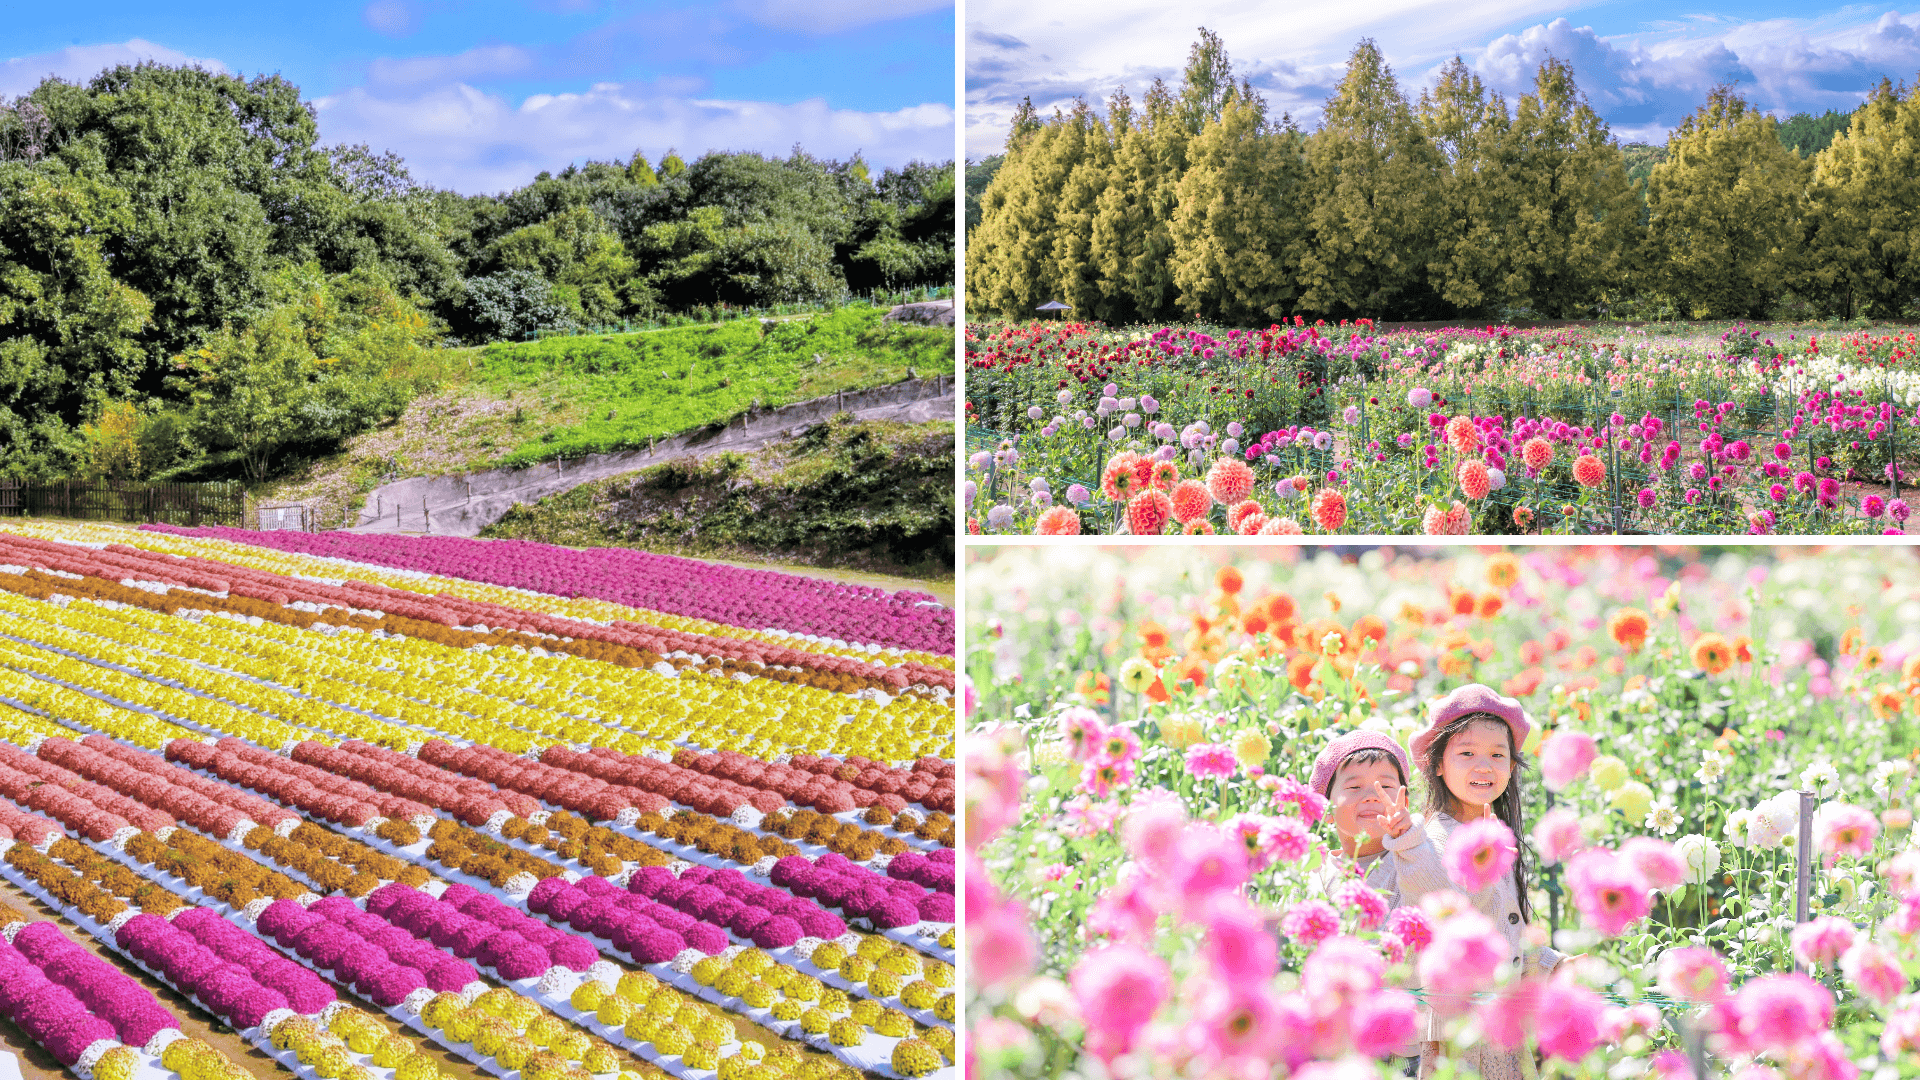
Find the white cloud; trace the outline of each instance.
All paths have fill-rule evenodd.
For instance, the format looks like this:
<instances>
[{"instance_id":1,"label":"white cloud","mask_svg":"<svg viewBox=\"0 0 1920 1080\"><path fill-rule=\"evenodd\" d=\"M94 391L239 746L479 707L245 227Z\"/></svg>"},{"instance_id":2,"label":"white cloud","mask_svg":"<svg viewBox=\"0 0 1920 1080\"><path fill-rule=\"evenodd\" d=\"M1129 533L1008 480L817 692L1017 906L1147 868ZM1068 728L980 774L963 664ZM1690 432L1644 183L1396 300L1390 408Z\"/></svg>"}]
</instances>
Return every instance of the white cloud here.
<instances>
[{"instance_id":1,"label":"white cloud","mask_svg":"<svg viewBox=\"0 0 1920 1080\"><path fill-rule=\"evenodd\" d=\"M417 16L411 5L404 0L373 0L363 9L362 20L371 28L384 35L396 37L405 36L417 29Z\"/></svg>"},{"instance_id":2,"label":"white cloud","mask_svg":"<svg viewBox=\"0 0 1920 1080\"><path fill-rule=\"evenodd\" d=\"M102 71L120 65L151 61L175 66L195 64L221 73L228 69L217 59L193 57L175 50L135 37L123 43L74 46L55 51L9 59L0 64L0 96L15 96L28 93L49 75L58 76L69 81L83 83Z\"/></svg>"},{"instance_id":3,"label":"white cloud","mask_svg":"<svg viewBox=\"0 0 1920 1080\"><path fill-rule=\"evenodd\" d=\"M927 103L884 113L836 109L817 99L790 104L698 98L689 82L601 83L582 93L535 95L518 106L462 83L408 96L381 96L361 87L315 101L324 141L368 144L377 151L390 148L402 154L416 180L468 193L498 192L526 184L541 170L556 170L571 161L623 159L639 147L655 160L671 146L690 158L708 150L755 151L784 156L796 143L816 156L846 158L859 151L876 167L901 165L911 159L944 160L952 157L954 110L946 103Z\"/></svg>"},{"instance_id":4,"label":"white cloud","mask_svg":"<svg viewBox=\"0 0 1920 1080\"><path fill-rule=\"evenodd\" d=\"M857 27L953 8L953 0L736 0L736 9L757 23L776 29L809 34L830 34Z\"/></svg>"},{"instance_id":5,"label":"white cloud","mask_svg":"<svg viewBox=\"0 0 1920 1080\"><path fill-rule=\"evenodd\" d=\"M367 67L367 81L370 86L383 90L420 88L519 75L533 71L539 61L531 51L518 46L504 45L477 47L452 56L427 56L375 59Z\"/></svg>"}]
</instances>

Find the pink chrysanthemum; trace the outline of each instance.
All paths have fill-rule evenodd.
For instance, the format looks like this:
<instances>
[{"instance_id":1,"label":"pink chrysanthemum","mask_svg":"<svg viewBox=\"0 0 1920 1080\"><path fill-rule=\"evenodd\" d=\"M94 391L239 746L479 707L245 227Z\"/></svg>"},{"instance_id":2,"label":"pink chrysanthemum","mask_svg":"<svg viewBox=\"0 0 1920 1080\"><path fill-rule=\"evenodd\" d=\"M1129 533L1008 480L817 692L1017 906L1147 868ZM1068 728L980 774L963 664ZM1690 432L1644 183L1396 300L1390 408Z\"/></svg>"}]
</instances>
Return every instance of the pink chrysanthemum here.
<instances>
[{"instance_id":1,"label":"pink chrysanthemum","mask_svg":"<svg viewBox=\"0 0 1920 1080\"><path fill-rule=\"evenodd\" d=\"M1268 865L1278 861L1297 862L1305 859L1312 850L1314 843L1313 836L1305 824L1294 818L1282 816L1265 818L1259 836L1260 847Z\"/></svg>"},{"instance_id":2,"label":"pink chrysanthemum","mask_svg":"<svg viewBox=\"0 0 1920 1080\"><path fill-rule=\"evenodd\" d=\"M1349 881L1336 886L1332 893L1333 902L1343 908L1353 908L1358 914L1358 927L1363 930L1373 930L1381 926L1389 911L1389 906L1385 897L1361 881Z\"/></svg>"},{"instance_id":3,"label":"pink chrysanthemum","mask_svg":"<svg viewBox=\"0 0 1920 1080\"><path fill-rule=\"evenodd\" d=\"M1844 953L1854 945L1857 935L1852 922L1841 918L1826 916L1811 919L1794 927L1790 935L1791 951L1802 962L1810 967L1836 964Z\"/></svg>"},{"instance_id":4,"label":"pink chrysanthemum","mask_svg":"<svg viewBox=\"0 0 1920 1080\"><path fill-rule=\"evenodd\" d=\"M1280 926L1282 933L1289 937L1309 946L1316 945L1340 932L1340 921L1337 911L1324 901L1307 900L1296 904L1282 916Z\"/></svg>"},{"instance_id":5,"label":"pink chrysanthemum","mask_svg":"<svg viewBox=\"0 0 1920 1080\"><path fill-rule=\"evenodd\" d=\"M1187 748L1185 756L1187 771L1198 779L1227 779L1235 774L1237 763L1231 748L1223 743L1199 742Z\"/></svg>"},{"instance_id":6,"label":"pink chrysanthemum","mask_svg":"<svg viewBox=\"0 0 1920 1080\"><path fill-rule=\"evenodd\" d=\"M1870 853L1879 828L1877 820L1871 812L1849 804L1831 803L1822 806L1815 819L1816 841L1821 851L1827 855L1828 865L1832 865L1841 855L1864 856Z\"/></svg>"},{"instance_id":7,"label":"pink chrysanthemum","mask_svg":"<svg viewBox=\"0 0 1920 1080\"><path fill-rule=\"evenodd\" d=\"M1291 777L1281 777L1273 786L1270 793L1275 803L1283 808L1290 805L1295 813L1309 825L1315 825L1320 822L1328 806L1326 798Z\"/></svg>"},{"instance_id":8,"label":"pink chrysanthemum","mask_svg":"<svg viewBox=\"0 0 1920 1080\"><path fill-rule=\"evenodd\" d=\"M1390 911L1383 926L1384 933L1399 940L1411 952L1417 953L1427 947L1433 939L1433 926L1426 914L1417 907L1398 907Z\"/></svg>"},{"instance_id":9,"label":"pink chrysanthemum","mask_svg":"<svg viewBox=\"0 0 1920 1080\"><path fill-rule=\"evenodd\" d=\"M1595 849L1583 852L1569 860L1566 878L1576 907L1588 923L1608 936L1618 936L1628 925L1651 912L1649 886L1633 866L1610 851Z\"/></svg>"},{"instance_id":10,"label":"pink chrysanthemum","mask_svg":"<svg viewBox=\"0 0 1920 1080\"><path fill-rule=\"evenodd\" d=\"M1710 1004L1725 997L1728 980L1724 964L1712 949L1696 947L1668 949L1661 957L1657 969L1657 983L1662 990L1673 997Z\"/></svg>"},{"instance_id":11,"label":"pink chrysanthemum","mask_svg":"<svg viewBox=\"0 0 1920 1080\"><path fill-rule=\"evenodd\" d=\"M1468 893L1479 892L1497 881L1512 868L1518 854L1517 842L1510 828L1498 818L1486 816L1457 827L1448 839L1444 859L1449 879Z\"/></svg>"}]
</instances>

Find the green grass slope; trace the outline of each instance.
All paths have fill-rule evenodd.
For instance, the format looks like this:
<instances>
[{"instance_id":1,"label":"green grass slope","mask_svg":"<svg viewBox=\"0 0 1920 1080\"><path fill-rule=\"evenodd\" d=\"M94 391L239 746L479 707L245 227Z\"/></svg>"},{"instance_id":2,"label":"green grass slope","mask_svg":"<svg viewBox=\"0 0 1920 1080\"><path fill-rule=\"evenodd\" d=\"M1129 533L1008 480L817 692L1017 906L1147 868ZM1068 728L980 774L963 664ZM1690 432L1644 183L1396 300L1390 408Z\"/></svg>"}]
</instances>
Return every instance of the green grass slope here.
<instances>
[{"instance_id":1,"label":"green grass slope","mask_svg":"<svg viewBox=\"0 0 1920 1080\"><path fill-rule=\"evenodd\" d=\"M631 474L586 484L535 504L517 506L481 536L526 539L577 547L626 546L671 554L725 558L751 558L925 578L945 578L953 575L953 425L949 423L854 422L846 413L798 438L774 444L752 455L733 452L669 462Z\"/></svg>"},{"instance_id":2,"label":"green grass slope","mask_svg":"<svg viewBox=\"0 0 1920 1080\"><path fill-rule=\"evenodd\" d=\"M757 320L623 335L567 337L485 347L473 360L470 385L492 397L536 402L532 416L519 404L513 418L522 438L496 462L508 466L643 446L651 440L737 417L755 403L772 408L840 392L887 385L913 374L927 376L953 373L953 329L883 324L881 308L858 306L765 327Z\"/></svg>"}]
</instances>

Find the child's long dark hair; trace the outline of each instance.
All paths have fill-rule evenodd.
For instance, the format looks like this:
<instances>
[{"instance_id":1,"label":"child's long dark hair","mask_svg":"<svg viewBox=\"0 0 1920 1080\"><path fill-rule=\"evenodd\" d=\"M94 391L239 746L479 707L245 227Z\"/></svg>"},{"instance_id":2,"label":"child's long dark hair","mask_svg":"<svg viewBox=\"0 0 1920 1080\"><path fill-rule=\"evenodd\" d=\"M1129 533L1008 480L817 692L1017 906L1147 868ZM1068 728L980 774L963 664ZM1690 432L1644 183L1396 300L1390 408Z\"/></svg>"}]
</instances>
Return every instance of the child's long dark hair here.
<instances>
[{"instance_id":1,"label":"child's long dark hair","mask_svg":"<svg viewBox=\"0 0 1920 1080\"><path fill-rule=\"evenodd\" d=\"M1506 733L1511 764L1509 781L1505 789L1491 804L1492 813L1512 830L1518 850L1512 870L1522 921L1531 923L1531 914L1526 881L1528 853L1522 821L1522 803L1521 780L1525 763L1514 743L1512 728L1501 717L1482 712L1465 715L1450 722L1434 735L1420 764L1428 784L1427 812L1444 812L1457 818L1458 801L1447 788L1441 774L1441 764L1452 738L1475 722L1484 721L1496 724Z\"/></svg>"}]
</instances>

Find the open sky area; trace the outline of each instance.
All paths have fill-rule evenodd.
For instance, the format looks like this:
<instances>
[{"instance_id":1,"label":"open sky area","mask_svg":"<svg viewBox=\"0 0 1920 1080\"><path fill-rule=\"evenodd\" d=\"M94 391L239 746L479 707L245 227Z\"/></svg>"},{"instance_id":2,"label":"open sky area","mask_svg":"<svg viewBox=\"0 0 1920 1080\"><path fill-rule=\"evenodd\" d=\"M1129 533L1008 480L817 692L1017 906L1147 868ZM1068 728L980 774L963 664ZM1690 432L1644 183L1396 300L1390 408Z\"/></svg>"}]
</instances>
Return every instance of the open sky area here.
<instances>
[{"instance_id":1,"label":"open sky area","mask_svg":"<svg viewBox=\"0 0 1920 1080\"><path fill-rule=\"evenodd\" d=\"M1015 0L971 0L967 6L966 153L973 159L999 152L1016 105L1028 96L1046 112L1081 95L1097 103L1122 84L1137 103L1155 76L1176 84L1201 25L1221 35L1238 74L1251 78L1276 114L1285 111L1310 130L1344 73L1346 58L1360 38L1374 38L1412 100L1456 54L1511 101L1530 90L1538 65L1549 53L1572 65L1579 85L1621 141L1659 141L1720 82L1734 82L1741 94L1777 116L1855 107L1882 77L1911 82L1920 65L1920 13L1866 4L1764 2L1700 8L1646 0L1571 3L1554 0L1356 0L1344 3L1271 3L1264 0L1220 0L1174 5L1136 0L1055 0L1044 5Z\"/></svg>"},{"instance_id":2,"label":"open sky area","mask_svg":"<svg viewBox=\"0 0 1920 1080\"><path fill-rule=\"evenodd\" d=\"M953 155L954 15L952 0L385 0L284 6L207 0L191 3L15 4L0 29L0 95L21 96L50 74L81 82L113 64L150 60L173 64L191 62L248 76L276 72L297 84L316 108L323 143L360 143L401 154L417 180L470 194L507 190L571 163L628 158L638 148L655 162L671 147L688 159L708 150L749 150L784 156L797 143L816 156L846 159L859 152L876 169L915 160L946 161Z\"/></svg>"}]
</instances>

